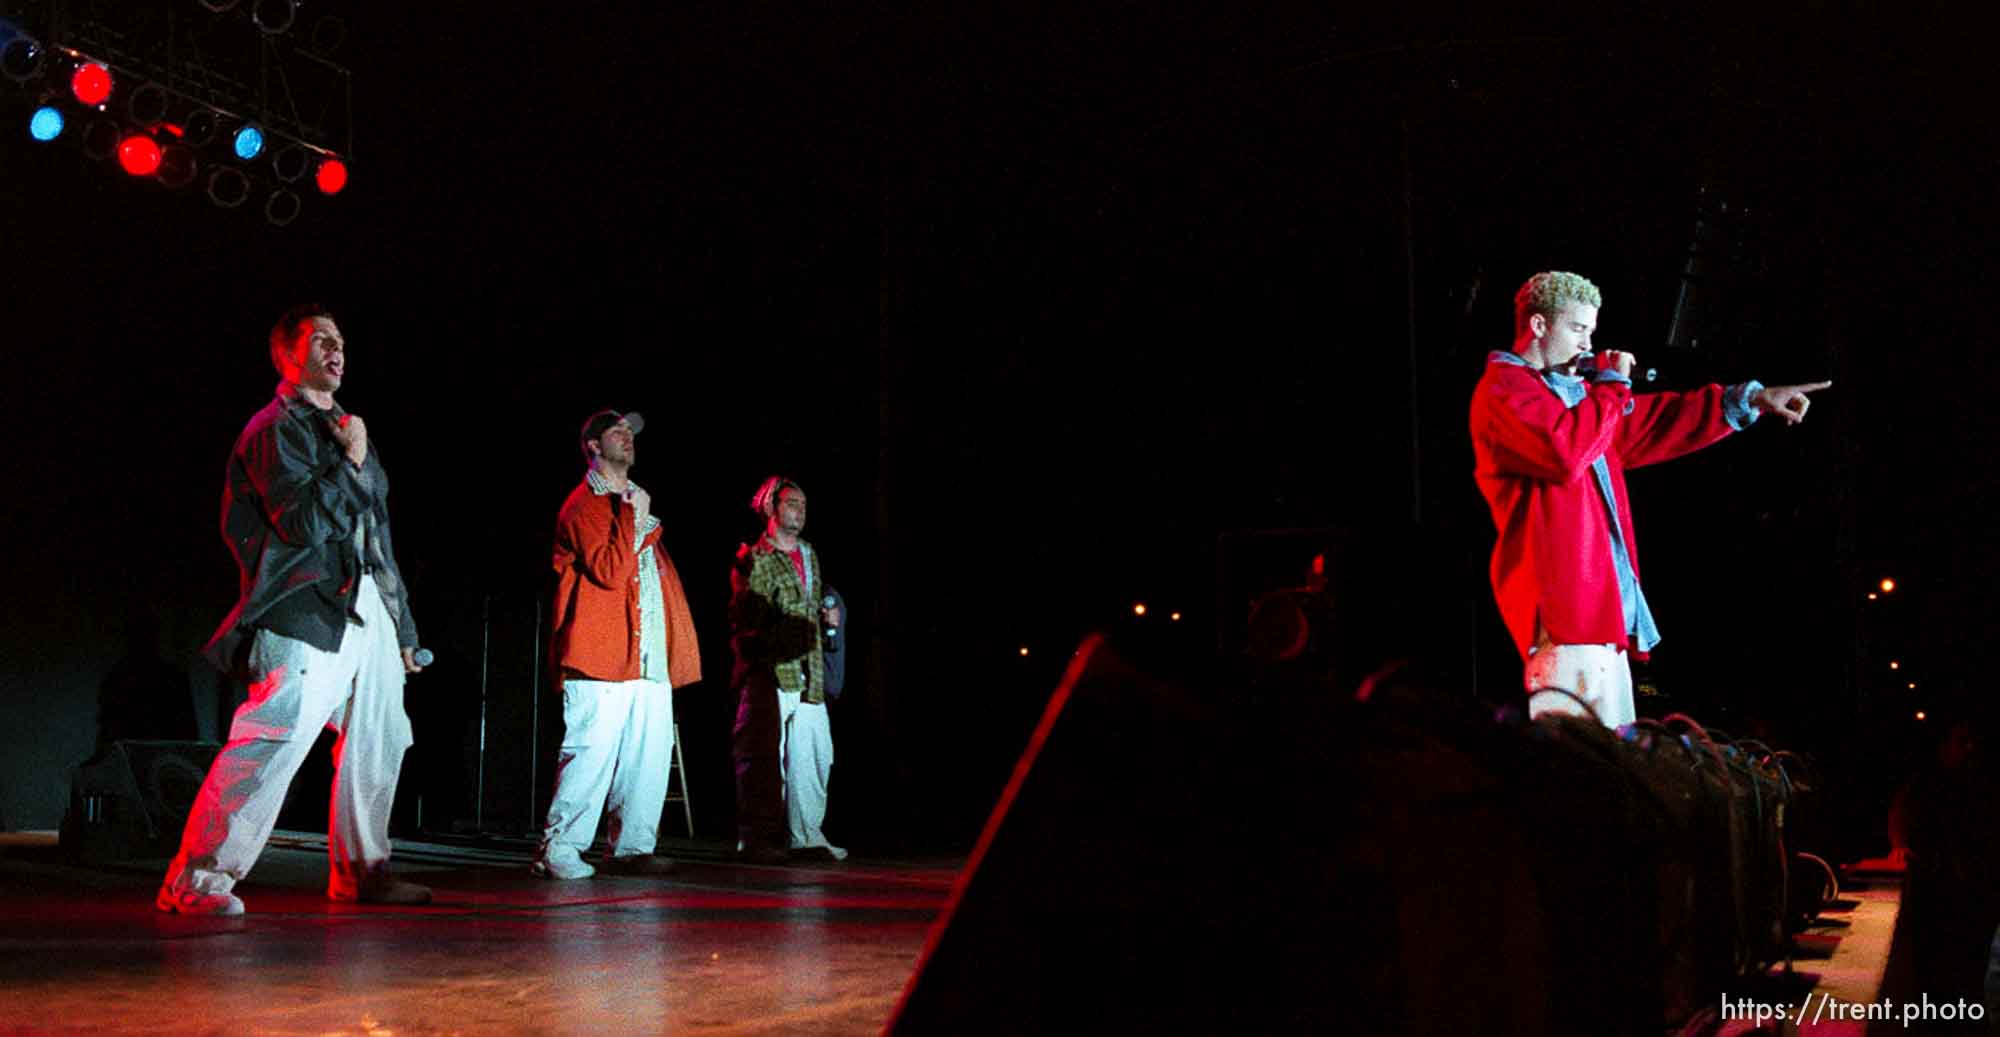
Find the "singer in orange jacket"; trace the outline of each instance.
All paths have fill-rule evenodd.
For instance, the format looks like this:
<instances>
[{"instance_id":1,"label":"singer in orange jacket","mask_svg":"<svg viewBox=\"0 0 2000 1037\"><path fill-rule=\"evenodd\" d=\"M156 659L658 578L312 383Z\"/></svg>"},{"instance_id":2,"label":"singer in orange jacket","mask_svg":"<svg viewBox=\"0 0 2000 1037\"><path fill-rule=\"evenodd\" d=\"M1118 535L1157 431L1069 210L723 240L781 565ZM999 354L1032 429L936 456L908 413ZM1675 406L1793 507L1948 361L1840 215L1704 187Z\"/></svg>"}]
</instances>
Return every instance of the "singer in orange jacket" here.
<instances>
[{"instance_id":1,"label":"singer in orange jacket","mask_svg":"<svg viewBox=\"0 0 2000 1037\"><path fill-rule=\"evenodd\" d=\"M613 494L597 495L585 481L572 491L560 511L555 557L558 575L553 622L553 652L558 678L575 677L609 681L635 680L640 676L638 563L640 551L653 551L665 605L669 683L676 689L700 680L701 661L691 614L676 569L661 540L659 527L648 533L638 550L632 549L634 509Z\"/></svg>"},{"instance_id":2,"label":"singer in orange jacket","mask_svg":"<svg viewBox=\"0 0 2000 1037\"><path fill-rule=\"evenodd\" d=\"M557 760L557 778L534 868L537 874L560 881L588 878L598 869L583 860L603 816L609 846L599 866L614 873L648 875L668 872L672 862L654 853L674 748L673 689L700 679L699 651L682 585L661 540L661 523L651 512L651 496L630 478L642 416L605 410L587 419L579 441L588 469L559 512L552 559L557 578L551 646L563 703L564 734Z\"/></svg>"}]
</instances>

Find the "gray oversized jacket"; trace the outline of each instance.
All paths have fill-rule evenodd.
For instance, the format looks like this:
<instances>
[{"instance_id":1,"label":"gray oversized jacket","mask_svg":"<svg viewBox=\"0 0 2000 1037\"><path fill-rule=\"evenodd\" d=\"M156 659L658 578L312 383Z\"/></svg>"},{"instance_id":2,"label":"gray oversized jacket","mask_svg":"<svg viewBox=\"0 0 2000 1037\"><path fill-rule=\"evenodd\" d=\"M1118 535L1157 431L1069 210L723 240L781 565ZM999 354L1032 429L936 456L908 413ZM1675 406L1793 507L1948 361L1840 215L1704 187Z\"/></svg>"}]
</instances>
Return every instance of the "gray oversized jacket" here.
<instances>
[{"instance_id":1,"label":"gray oversized jacket","mask_svg":"<svg viewBox=\"0 0 2000 1037\"><path fill-rule=\"evenodd\" d=\"M341 410L322 411L298 396L291 385L281 385L275 398L250 419L231 453L222 500L222 534L240 568L240 600L212 637L203 654L226 673L242 674L250 638L259 627L333 653L340 647L363 573L371 573L388 614L396 619L399 646L416 646L417 632L393 550L386 502L389 485L376 445L371 441L365 465L356 471L333 438L331 424ZM357 547L357 529L365 530L366 559Z\"/></svg>"}]
</instances>

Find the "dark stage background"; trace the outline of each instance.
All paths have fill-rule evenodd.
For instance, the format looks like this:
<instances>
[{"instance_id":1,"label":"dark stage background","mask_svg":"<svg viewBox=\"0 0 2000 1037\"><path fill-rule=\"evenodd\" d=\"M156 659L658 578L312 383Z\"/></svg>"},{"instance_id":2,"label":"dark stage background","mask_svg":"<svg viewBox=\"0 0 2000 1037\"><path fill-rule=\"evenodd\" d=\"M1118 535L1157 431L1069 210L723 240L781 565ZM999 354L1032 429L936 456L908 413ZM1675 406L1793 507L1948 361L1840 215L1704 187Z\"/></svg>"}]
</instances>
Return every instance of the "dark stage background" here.
<instances>
[{"instance_id":1,"label":"dark stage background","mask_svg":"<svg viewBox=\"0 0 2000 1037\"><path fill-rule=\"evenodd\" d=\"M1661 384L1836 379L1802 428L1771 427L1632 480L1645 576L1666 640L1641 679L1663 693L1644 702L1844 761L1859 817L1938 722L1984 696L1990 664L1993 350L1985 316L1994 242L1992 73L1949 5L1822 4L1765 12L1709 2L1636 15L1593 4L1247 5L1180 13L1147 4L677 5L549 14L415 5L353 13L338 59L354 70L353 183L282 229L84 158L72 137L41 146L24 132L33 94L0 82L0 266L7 288L0 525L12 587L0 626L0 827L53 827L95 735L96 700L121 657L157 656L191 733L218 736L228 696L194 654L232 599L235 573L216 533L216 496L232 437L274 384L262 339L280 308L309 297L334 307L351 346L345 405L366 417L396 485L392 512L420 626L442 662L409 688L420 739L404 783L434 829L472 817L483 634L490 634L486 827L522 831L549 763L524 732L552 515L579 473L575 429L604 405L646 411L637 478L654 493L703 635L706 680L678 696L698 822L716 836L729 824L726 562L756 527L746 499L769 471L792 473L812 494L809 535L851 604L863 664L834 714L839 753L829 826L836 838L882 849L962 845L981 821L1077 638L1091 628L1181 623L1144 643L1209 646L1245 603L1218 590L1218 536L1235 531L1342 526L1373 550L1442 561L1432 642L1496 697L1519 676L1483 582L1491 528L1471 481L1464 407L1487 350L1508 345L1512 289L1540 268L1584 271L1606 290L1600 341L1662 369ZM1705 275L1681 346L1666 347L1691 246Z\"/></svg>"}]
</instances>

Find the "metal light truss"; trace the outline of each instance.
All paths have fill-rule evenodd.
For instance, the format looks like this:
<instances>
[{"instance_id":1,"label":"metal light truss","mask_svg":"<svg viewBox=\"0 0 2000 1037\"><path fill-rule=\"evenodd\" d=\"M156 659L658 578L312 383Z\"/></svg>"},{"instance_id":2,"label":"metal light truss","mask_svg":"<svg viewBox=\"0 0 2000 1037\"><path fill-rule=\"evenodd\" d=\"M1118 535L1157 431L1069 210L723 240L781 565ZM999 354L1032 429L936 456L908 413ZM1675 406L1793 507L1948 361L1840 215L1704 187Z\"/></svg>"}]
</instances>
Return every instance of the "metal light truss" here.
<instances>
[{"instance_id":1,"label":"metal light truss","mask_svg":"<svg viewBox=\"0 0 2000 1037\"><path fill-rule=\"evenodd\" d=\"M345 35L345 22L334 13L319 15L310 32L297 32L302 0L0 0L0 71L47 104L67 105L69 71L91 62L110 69L117 90L106 102L83 106L88 123L78 129L85 155L106 159L127 133L161 140L161 165L156 178L168 188L187 187L205 166L209 201L228 210L244 204L260 183L270 186L263 213L272 224L286 226L300 213L301 201L294 184L319 168L321 192L338 193L353 157L352 81L350 72L328 56ZM238 153L225 126L256 127L265 142L253 156ZM347 0L312 0L317 11ZM213 145L222 155L201 157Z\"/></svg>"},{"instance_id":2,"label":"metal light truss","mask_svg":"<svg viewBox=\"0 0 2000 1037\"><path fill-rule=\"evenodd\" d=\"M221 12L195 0L154 0L138 3L103 0L44 0L47 15L44 45L104 63L121 77L157 83L173 96L214 109L228 117L255 122L267 131L316 151L353 159L352 83L350 70L298 42L294 32L267 33L254 22L256 4L236 4Z\"/></svg>"}]
</instances>

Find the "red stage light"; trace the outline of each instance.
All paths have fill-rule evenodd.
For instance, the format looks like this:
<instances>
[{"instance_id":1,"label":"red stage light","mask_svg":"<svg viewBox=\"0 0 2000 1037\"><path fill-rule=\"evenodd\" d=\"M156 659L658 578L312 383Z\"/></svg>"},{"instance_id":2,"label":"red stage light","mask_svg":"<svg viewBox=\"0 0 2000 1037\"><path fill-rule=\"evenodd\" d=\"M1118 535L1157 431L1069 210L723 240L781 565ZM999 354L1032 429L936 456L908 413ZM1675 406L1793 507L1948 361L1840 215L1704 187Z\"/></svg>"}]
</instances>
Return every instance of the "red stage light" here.
<instances>
[{"instance_id":1,"label":"red stage light","mask_svg":"<svg viewBox=\"0 0 2000 1037\"><path fill-rule=\"evenodd\" d=\"M151 138L143 135L136 135L123 139L118 148L119 162L127 173L134 176L148 176L157 171L161 163L161 149Z\"/></svg>"},{"instance_id":2,"label":"red stage light","mask_svg":"<svg viewBox=\"0 0 2000 1037\"><path fill-rule=\"evenodd\" d=\"M316 174L316 182L319 189L326 195L338 194L346 185L348 177L347 169L343 162L336 158L329 158L321 163Z\"/></svg>"},{"instance_id":3,"label":"red stage light","mask_svg":"<svg viewBox=\"0 0 2000 1037\"><path fill-rule=\"evenodd\" d=\"M105 66L95 63L88 63L79 67L73 75L71 84L74 95L79 102L87 106L95 106L104 103L112 94L113 82L111 74Z\"/></svg>"}]
</instances>

